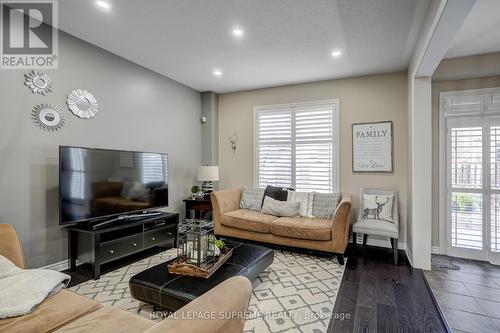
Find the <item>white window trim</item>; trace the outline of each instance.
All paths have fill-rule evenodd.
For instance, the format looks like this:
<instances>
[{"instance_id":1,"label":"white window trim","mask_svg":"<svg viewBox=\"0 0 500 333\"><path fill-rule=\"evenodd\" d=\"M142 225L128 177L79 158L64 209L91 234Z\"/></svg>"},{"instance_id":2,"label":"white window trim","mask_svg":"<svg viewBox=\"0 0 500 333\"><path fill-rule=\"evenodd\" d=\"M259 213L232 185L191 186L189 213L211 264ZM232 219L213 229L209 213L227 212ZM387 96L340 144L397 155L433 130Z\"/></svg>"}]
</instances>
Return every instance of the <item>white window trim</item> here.
<instances>
[{"instance_id":1,"label":"white window trim","mask_svg":"<svg viewBox=\"0 0 500 333\"><path fill-rule=\"evenodd\" d=\"M333 141L334 152L333 157L334 160L333 165L335 171L333 177L335 183L333 190L338 193L340 192L340 171L339 149L340 149L339 140L340 136L339 129L340 100L338 98L334 99L309 101L270 105L254 106L253 113L253 129L252 133L253 147L253 181L254 187L258 186L257 182L258 178L257 157L257 149L256 145L257 135L257 112L260 111L271 110L278 111L281 109L285 109L293 107L298 107L316 105L322 105L329 104L334 106L333 119L333 126L334 130ZM292 164L296 164L294 160Z\"/></svg>"}]
</instances>

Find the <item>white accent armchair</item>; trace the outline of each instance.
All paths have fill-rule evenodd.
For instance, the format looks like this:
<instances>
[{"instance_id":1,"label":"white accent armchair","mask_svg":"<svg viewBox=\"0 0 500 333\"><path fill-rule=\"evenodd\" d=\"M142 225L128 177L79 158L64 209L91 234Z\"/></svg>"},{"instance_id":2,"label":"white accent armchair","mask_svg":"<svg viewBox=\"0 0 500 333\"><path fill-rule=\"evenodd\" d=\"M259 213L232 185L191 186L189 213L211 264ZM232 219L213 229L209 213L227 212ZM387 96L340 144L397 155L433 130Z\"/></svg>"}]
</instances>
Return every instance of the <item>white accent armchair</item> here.
<instances>
[{"instance_id":1,"label":"white accent armchair","mask_svg":"<svg viewBox=\"0 0 500 333\"><path fill-rule=\"evenodd\" d=\"M359 233L363 234L363 247L366 246L368 235L374 235L388 237L390 238L393 251L394 260L394 264L398 265L398 249L399 227L399 216L397 191L392 190L370 189L364 189L361 191L360 202L360 207L357 221L353 226L353 238L354 252L356 252L357 244L357 234ZM365 209L364 205L363 194L376 195L393 195L392 217L394 222L391 222L384 220L372 218L367 218L364 213Z\"/></svg>"}]
</instances>

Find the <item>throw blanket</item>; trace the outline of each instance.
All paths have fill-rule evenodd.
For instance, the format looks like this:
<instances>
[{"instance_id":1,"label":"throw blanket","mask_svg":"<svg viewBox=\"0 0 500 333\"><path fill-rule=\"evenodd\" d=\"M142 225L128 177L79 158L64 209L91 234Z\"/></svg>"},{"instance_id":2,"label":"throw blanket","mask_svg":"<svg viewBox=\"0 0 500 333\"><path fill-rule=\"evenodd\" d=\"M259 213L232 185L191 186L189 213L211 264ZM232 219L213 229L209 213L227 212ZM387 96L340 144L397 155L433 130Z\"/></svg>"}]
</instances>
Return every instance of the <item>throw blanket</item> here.
<instances>
[{"instance_id":1,"label":"throw blanket","mask_svg":"<svg viewBox=\"0 0 500 333\"><path fill-rule=\"evenodd\" d=\"M56 294L62 287L67 286L70 280L70 276L59 272L46 269L38 269L24 270L19 268L4 256L0 255L0 319L25 315L30 313L49 296Z\"/></svg>"}]
</instances>

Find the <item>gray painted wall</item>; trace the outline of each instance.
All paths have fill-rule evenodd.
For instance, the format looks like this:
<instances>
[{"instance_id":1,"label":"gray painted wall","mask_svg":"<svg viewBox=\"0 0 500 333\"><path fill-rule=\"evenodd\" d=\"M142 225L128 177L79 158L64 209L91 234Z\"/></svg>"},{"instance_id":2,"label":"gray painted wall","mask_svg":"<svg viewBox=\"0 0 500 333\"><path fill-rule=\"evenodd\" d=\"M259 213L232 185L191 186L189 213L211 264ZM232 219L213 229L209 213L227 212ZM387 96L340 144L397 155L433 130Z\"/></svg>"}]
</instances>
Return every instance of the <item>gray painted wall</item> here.
<instances>
[{"instance_id":1,"label":"gray painted wall","mask_svg":"<svg viewBox=\"0 0 500 333\"><path fill-rule=\"evenodd\" d=\"M202 165L218 165L218 149L219 131L218 127L219 119L219 95L213 92L202 92L202 116L206 118L206 122L202 126L202 140L201 144L202 148Z\"/></svg>"},{"instance_id":2,"label":"gray painted wall","mask_svg":"<svg viewBox=\"0 0 500 333\"><path fill-rule=\"evenodd\" d=\"M170 211L182 212L182 199L189 194L190 187L194 182L196 171L201 162L201 124L201 94L196 91L108 52L61 32L59 36L59 69L44 71L55 80L54 91L47 96L35 95L24 85L24 70L0 70L0 223L10 223L16 228L22 239L28 268L38 267L58 262L67 258L66 230L58 225L58 145L67 145L136 150L169 152L170 188ZM70 113L65 104L66 94L74 88L83 88L93 93L100 104L100 112L94 119L84 120L77 118ZM62 107L66 120L66 125L61 131L52 133L45 132L35 127L29 114L34 106L40 103L52 103Z\"/></svg>"}]
</instances>

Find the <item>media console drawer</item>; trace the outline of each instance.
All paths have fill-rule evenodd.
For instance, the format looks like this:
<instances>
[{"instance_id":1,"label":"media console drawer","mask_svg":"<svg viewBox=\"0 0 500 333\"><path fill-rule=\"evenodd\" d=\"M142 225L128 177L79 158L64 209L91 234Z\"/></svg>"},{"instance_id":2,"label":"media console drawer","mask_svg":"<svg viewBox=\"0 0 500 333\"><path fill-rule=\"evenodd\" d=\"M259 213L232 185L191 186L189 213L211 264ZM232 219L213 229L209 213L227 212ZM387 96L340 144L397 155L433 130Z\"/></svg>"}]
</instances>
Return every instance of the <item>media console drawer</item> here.
<instances>
[{"instance_id":1,"label":"media console drawer","mask_svg":"<svg viewBox=\"0 0 500 333\"><path fill-rule=\"evenodd\" d=\"M121 239L102 245L100 249L101 257L101 261L105 262L119 258L135 252L139 251L143 249L143 240L142 233L122 240Z\"/></svg>"},{"instance_id":2,"label":"media console drawer","mask_svg":"<svg viewBox=\"0 0 500 333\"><path fill-rule=\"evenodd\" d=\"M154 230L148 231L144 233L144 246L145 248L154 246L160 244L164 243L170 240L174 240L176 236L176 229L174 228L162 228L164 229Z\"/></svg>"}]
</instances>

